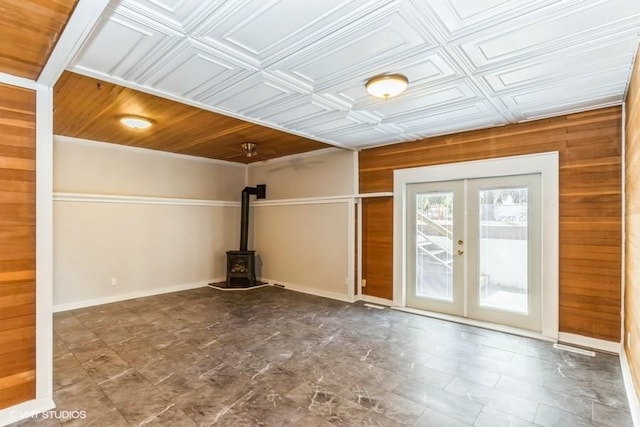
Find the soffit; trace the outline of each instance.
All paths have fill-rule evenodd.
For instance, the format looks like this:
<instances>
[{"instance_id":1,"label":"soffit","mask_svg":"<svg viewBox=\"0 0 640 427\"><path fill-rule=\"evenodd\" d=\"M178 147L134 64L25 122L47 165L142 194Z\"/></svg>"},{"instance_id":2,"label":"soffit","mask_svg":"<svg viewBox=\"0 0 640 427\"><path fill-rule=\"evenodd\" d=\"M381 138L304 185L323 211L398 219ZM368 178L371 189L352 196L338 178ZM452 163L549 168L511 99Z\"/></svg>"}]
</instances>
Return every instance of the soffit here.
<instances>
[{"instance_id":1,"label":"soffit","mask_svg":"<svg viewBox=\"0 0 640 427\"><path fill-rule=\"evenodd\" d=\"M67 71L63 74L54 87L54 134L68 136L196 156L245 163L305 152L328 147L327 145L313 140L205 110ZM118 121L122 116L130 114L153 118L154 124L148 129L136 130L125 127ZM241 143L248 141L258 143L258 156L249 158L241 151Z\"/></svg>"}]
</instances>

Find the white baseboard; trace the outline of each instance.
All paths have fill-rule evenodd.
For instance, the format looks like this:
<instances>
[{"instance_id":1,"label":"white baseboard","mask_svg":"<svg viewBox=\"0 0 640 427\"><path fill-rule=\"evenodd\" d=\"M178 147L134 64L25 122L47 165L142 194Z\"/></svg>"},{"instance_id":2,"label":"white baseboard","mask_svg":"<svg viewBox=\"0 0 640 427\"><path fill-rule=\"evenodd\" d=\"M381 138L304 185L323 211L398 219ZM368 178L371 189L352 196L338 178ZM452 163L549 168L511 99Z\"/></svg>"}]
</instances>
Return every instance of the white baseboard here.
<instances>
[{"instance_id":1,"label":"white baseboard","mask_svg":"<svg viewBox=\"0 0 640 427\"><path fill-rule=\"evenodd\" d=\"M564 332L559 332L558 337L558 342L575 345L580 347L584 347L616 354L620 354L621 348L621 342L608 341Z\"/></svg>"},{"instance_id":2,"label":"white baseboard","mask_svg":"<svg viewBox=\"0 0 640 427\"><path fill-rule=\"evenodd\" d=\"M354 302L356 296L354 295L351 299L347 293L343 294L331 291L322 290L301 285L293 284L271 279L266 278L262 278L258 280L277 286L279 285L285 289L291 290L304 293L350 303Z\"/></svg>"},{"instance_id":3,"label":"white baseboard","mask_svg":"<svg viewBox=\"0 0 640 427\"><path fill-rule=\"evenodd\" d=\"M640 399L636 391L626 353L623 347L620 353L620 361L624 384L629 403L630 411L634 426L640 427Z\"/></svg>"},{"instance_id":4,"label":"white baseboard","mask_svg":"<svg viewBox=\"0 0 640 427\"><path fill-rule=\"evenodd\" d=\"M93 306L117 302L126 300L139 298L162 294L176 292L204 287L211 283L220 282L226 280L225 278L218 278L200 282L175 285L159 288L155 288L141 291L133 292L111 296L54 305L53 310L54 313L66 311Z\"/></svg>"},{"instance_id":5,"label":"white baseboard","mask_svg":"<svg viewBox=\"0 0 640 427\"><path fill-rule=\"evenodd\" d=\"M393 301L391 300L386 299L367 295L361 294L358 299L362 301L374 304L382 305L390 307L393 306Z\"/></svg>"},{"instance_id":6,"label":"white baseboard","mask_svg":"<svg viewBox=\"0 0 640 427\"><path fill-rule=\"evenodd\" d=\"M33 417L38 414L55 408L55 404L51 396L44 398L40 398L21 403L4 409L0 410L0 426L6 426L21 420Z\"/></svg>"}]
</instances>

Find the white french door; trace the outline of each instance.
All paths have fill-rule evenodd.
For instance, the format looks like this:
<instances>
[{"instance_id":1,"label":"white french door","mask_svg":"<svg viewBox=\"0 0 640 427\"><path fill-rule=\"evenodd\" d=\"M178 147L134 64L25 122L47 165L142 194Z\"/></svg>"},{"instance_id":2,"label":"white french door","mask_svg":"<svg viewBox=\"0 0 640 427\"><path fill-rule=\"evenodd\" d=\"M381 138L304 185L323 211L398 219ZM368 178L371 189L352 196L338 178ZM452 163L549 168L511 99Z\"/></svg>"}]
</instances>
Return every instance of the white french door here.
<instances>
[{"instance_id":1,"label":"white french door","mask_svg":"<svg viewBox=\"0 0 640 427\"><path fill-rule=\"evenodd\" d=\"M407 272L406 306L536 331L541 331L541 205L540 174L519 175L413 184L407 184Z\"/></svg>"}]
</instances>

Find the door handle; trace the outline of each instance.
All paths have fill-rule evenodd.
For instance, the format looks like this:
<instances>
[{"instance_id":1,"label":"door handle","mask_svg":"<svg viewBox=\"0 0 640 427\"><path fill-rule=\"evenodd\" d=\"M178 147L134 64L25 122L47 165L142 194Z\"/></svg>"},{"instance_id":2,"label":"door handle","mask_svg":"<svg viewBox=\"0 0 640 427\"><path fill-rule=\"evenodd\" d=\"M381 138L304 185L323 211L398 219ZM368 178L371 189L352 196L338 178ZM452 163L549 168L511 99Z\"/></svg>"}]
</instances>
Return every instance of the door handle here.
<instances>
[{"instance_id":1,"label":"door handle","mask_svg":"<svg viewBox=\"0 0 640 427\"><path fill-rule=\"evenodd\" d=\"M465 252L462 250L458 250L457 253L459 255L461 255Z\"/></svg>"}]
</instances>

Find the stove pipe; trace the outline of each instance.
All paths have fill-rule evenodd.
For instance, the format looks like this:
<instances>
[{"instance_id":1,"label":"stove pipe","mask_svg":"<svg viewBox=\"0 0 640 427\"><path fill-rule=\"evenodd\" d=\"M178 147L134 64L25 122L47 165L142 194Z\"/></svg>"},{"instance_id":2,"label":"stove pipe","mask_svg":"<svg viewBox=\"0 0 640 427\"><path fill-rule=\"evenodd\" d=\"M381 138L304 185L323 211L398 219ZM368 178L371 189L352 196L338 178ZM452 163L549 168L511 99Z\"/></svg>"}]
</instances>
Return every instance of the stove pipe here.
<instances>
[{"instance_id":1,"label":"stove pipe","mask_svg":"<svg viewBox=\"0 0 640 427\"><path fill-rule=\"evenodd\" d=\"M245 187L242 192L241 213L241 218L240 251L248 251L248 239L249 217L249 201L250 195L256 195L257 200L266 198L266 184L262 184L255 187Z\"/></svg>"}]
</instances>

